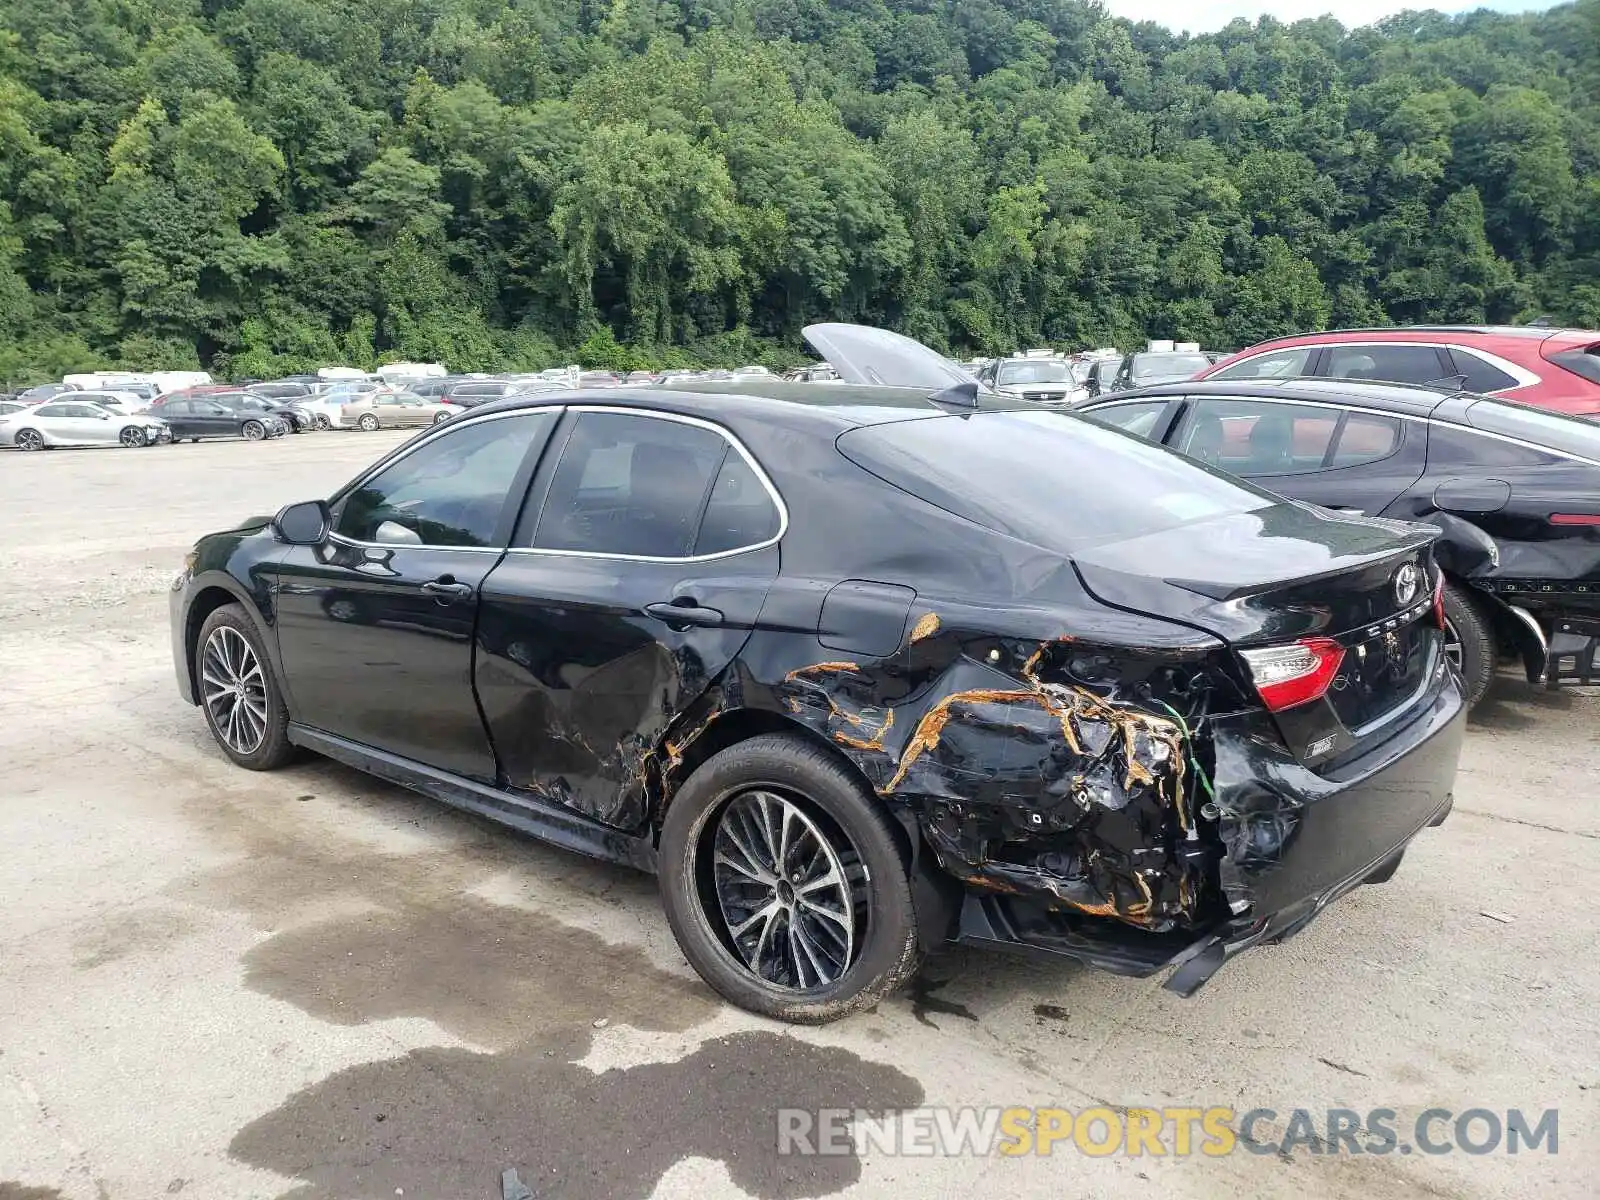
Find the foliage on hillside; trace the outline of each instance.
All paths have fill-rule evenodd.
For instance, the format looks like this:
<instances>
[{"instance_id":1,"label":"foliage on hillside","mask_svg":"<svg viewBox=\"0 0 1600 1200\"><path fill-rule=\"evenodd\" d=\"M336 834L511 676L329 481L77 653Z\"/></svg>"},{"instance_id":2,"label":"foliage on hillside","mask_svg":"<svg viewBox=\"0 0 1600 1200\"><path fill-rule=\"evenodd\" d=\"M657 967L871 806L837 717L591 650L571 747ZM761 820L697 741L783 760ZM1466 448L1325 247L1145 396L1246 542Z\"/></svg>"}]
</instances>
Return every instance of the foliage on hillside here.
<instances>
[{"instance_id":1,"label":"foliage on hillside","mask_svg":"<svg viewBox=\"0 0 1600 1200\"><path fill-rule=\"evenodd\" d=\"M794 358L802 324L824 318L881 322L954 351L1002 351L1043 342L1101 344L1168 335L1222 347L1320 325L1551 317L1600 327L1600 0L1530 16L1409 14L1351 32L1329 18L1286 26L1269 19L1190 39L1074 0L0 0L0 378L95 365L195 366L261 375L333 361L442 360L457 368L546 365L573 357L617 366Z\"/></svg>"}]
</instances>

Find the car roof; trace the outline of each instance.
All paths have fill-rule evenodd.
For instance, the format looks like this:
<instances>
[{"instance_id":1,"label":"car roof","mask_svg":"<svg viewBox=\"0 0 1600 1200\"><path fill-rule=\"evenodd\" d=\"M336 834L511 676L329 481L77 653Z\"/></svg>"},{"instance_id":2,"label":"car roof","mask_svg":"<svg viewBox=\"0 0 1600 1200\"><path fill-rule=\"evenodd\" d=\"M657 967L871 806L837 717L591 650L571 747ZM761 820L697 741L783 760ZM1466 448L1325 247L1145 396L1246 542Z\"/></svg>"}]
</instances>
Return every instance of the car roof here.
<instances>
[{"instance_id":1,"label":"car roof","mask_svg":"<svg viewBox=\"0 0 1600 1200\"><path fill-rule=\"evenodd\" d=\"M863 385L792 382L772 378L754 377L739 380L691 381L668 386L584 388L514 394L473 409L472 417L535 407L583 405L656 411L728 424L782 415L786 423L841 431L846 428L955 413L998 410L1034 410L1037 406L981 392L971 406L937 403L926 389Z\"/></svg>"},{"instance_id":2,"label":"car roof","mask_svg":"<svg viewBox=\"0 0 1600 1200\"><path fill-rule=\"evenodd\" d=\"M1464 336L1476 338L1503 338L1539 342L1554 338L1563 341L1583 342L1600 341L1600 331L1566 327L1522 325L1503 325L1433 324L1342 329L1286 335L1251 345L1238 352L1243 353L1275 346L1296 346L1326 342L1335 343L1368 338L1377 341L1416 341L1446 343Z\"/></svg>"},{"instance_id":3,"label":"car roof","mask_svg":"<svg viewBox=\"0 0 1600 1200\"><path fill-rule=\"evenodd\" d=\"M1417 385L1355 381L1327 378L1297 378L1280 381L1210 380L1176 382L1119 392L1075 407L1081 411L1131 399L1172 397L1184 395L1299 400L1310 402L1366 407L1411 416L1428 416L1453 393Z\"/></svg>"}]
</instances>

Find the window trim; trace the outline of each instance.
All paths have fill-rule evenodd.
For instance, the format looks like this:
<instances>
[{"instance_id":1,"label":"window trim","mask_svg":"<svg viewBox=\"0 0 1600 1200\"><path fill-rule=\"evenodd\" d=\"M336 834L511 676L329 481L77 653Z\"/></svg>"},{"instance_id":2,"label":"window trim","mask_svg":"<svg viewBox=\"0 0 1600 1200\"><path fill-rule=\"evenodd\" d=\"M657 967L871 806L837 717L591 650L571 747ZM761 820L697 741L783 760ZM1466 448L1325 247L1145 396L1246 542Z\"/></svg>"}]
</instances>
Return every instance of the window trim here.
<instances>
[{"instance_id":1,"label":"window trim","mask_svg":"<svg viewBox=\"0 0 1600 1200\"><path fill-rule=\"evenodd\" d=\"M473 417L464 417L423 427L424 431L411 442L403 445L337 491L328 502L330 509L337 509L349 494L360 488L367 481L418 451L432 441L448 433L474 424L514 418L532 413L555 412L558 428L564 409L560 406L530 406L525 408ZM331 522L327 538L352 547L392 550L430 550L502 555L507 552L507 547L446 545L430 543L384 543L358 540L334 531ZM553 429L541 450L541 455L546 451L557 430ZM524 462L517 472L520 477L526 469L528 464ZM528 485L526 479L523 484L524 502ZM508 539L516 530L514 521Z\"/></svg>"},{"instance_id":2,"label":"window trim","mask_svg":"<svg viewBox=\"0 0 1600 1200\"><path fill-rule=\"evenodd\" d=\"M673 564L691 564L715 561L768 548L779 543L789 527L789 511L781 495L761 465L736 436L724 427L706 419L654 409L589 404L566 406L566 413L573 414L595 413L629 416L668 421L704 429L721 436L730 447L740 455L766 491L779 514L779 525L774 535L757 543L704 555L670 556L649 556L596 551L530 547L508 547L505 553L536 556ZM539 513L535 515L532 526L535 533L548 498L548 489L540 499ZM559 456L554 463L559 468ZM565 439L561 449L564 454Z\"/></svg>"}]
</instances>

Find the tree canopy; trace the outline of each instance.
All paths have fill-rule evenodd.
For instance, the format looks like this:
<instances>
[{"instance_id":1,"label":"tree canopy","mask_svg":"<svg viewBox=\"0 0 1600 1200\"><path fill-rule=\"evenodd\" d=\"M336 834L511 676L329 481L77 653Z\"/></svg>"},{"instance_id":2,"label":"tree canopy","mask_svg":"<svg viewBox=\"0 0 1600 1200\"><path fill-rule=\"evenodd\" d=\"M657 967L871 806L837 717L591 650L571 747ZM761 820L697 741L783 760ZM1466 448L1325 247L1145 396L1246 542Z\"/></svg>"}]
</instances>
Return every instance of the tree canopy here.
<instances>
[{"instance_id":1,"label":"tree canopy","mask_svg":"<svg viewBox=\"0 0 1600 1200\"><path fill-rule=\"evenodd\" d=\"M204 367L259 377L336 361L443 360L455 369L536 368L581 357L618 366L794 359L804 323L842 319L889 325L955 353L1004 352L1022 345L1126 345L1165 336L1226 348L1305 328L1390 322L1552 320L1600 327L1600 0L1529 14L1411 12L1353 31L1329 17L1286 25L1268 17L1191 38L1078 0L0 0L0 379L38 378L95 366Z\"/></svg>"}]
</instances>

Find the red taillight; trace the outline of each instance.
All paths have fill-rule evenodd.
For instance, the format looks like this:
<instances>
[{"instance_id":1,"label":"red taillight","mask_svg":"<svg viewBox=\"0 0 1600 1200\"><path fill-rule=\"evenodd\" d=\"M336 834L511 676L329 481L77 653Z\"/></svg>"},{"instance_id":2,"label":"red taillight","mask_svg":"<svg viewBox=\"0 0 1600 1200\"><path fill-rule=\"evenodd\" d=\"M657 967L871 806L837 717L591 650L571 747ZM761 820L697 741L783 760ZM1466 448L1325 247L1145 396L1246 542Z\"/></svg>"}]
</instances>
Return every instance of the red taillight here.
<instances>
[{"instance_id":1,"label":"red taillight","mask_svg":"<svg viewBox=\"0 0 1600 1200\"><path fill-rule=\"evenodd\" d=\"M1241 651L1259 694L1269 711L1278 712L1318 699L1325 694L1342 664L1344 649L1338 643L1326 638L1311 638L1287 645Z\"/></svg>"},{"instance_id":2,"label":"red taillight","mask_svg":"<svg viewBox=\"0 0 1600 1200\"><path fill-rule=\"evenodd\" d=\"M1446 627L1446 619L1444 607L1444 578L1442 570L1437 576L1432 601L1432 609L1437 626L1442 632Z\"/></svg>"},{"instance_id":3,"label":"red taillight","mask_svg":"<svg viewBox=\"0 0 1600 1200\"><path fill-rule=\"evenodd\" d=\"M1550 523L1554 525L1571 526L1600 526L1600 514L1550 513L1549 518Z\"/></svg>"}]
</instances>

